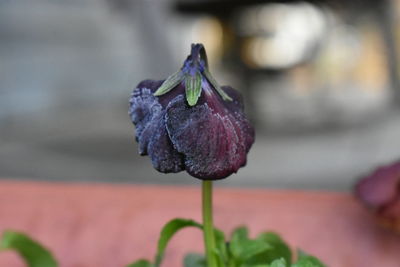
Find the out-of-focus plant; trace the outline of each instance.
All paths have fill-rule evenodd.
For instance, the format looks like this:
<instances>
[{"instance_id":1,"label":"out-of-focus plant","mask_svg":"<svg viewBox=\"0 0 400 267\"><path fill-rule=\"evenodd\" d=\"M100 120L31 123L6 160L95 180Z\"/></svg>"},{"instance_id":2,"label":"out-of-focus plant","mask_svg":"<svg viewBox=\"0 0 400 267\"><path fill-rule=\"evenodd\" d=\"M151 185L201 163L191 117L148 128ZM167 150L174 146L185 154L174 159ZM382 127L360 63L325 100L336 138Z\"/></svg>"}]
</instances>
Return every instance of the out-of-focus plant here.
<instances>
[{"instance_id":1,"label":"out-of-focus plant","mask_svg":"<svg viewBox=\"0 0 400 267\"><path fill-rule=\"evenodd\" d=\"M387 228L400 233L400 161L397 161L388 165L380 167L370 174L364 177L358 181L355 187L355 193L359 200L372 212L379 224Z\"/></svg>"}]
</instances>

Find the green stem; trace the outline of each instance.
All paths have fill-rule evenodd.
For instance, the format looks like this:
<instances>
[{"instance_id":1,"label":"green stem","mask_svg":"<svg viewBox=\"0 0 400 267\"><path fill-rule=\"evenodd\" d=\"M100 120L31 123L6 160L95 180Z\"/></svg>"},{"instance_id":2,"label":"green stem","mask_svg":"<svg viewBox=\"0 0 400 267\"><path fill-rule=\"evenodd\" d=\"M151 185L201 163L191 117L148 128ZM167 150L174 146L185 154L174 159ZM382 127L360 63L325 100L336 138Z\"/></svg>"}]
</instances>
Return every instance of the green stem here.
<instances>
[{"instance_id":1,"label":"green stem","mask_svg":"<svg viewBox=\"0 0 400 267\"><path fill-rule=\"evenodd\" d=\"M217 267L217 263L215 255L216 248L215 243L215 239L213 226L212 209L212 181L204 180L202 183L202 189L203 223L203 227L205 247L207 262L207 267Z\"/></svg>"}]
</instances>

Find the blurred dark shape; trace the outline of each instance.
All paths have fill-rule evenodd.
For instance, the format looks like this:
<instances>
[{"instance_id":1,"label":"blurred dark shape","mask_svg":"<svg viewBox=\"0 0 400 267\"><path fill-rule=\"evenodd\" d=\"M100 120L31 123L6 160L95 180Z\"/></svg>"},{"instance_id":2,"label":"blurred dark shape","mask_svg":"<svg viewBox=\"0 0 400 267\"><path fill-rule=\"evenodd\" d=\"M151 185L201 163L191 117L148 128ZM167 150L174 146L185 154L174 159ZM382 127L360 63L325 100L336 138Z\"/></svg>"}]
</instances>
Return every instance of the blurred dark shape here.
<instances>
[{"instance_id":1,"label":"blurred dark shape","mask_svg":"<svg viewBox=\"0 0 400 267\"><path fill-rule=\"evenodd\" d=\"M380 167L372 173L358 181L355 187L355 193L357 197L365 206L371 210L378 221L381 225L397 232L400 233L400 161L398 161L389 165Z\"/></svg>"}]
</instances>

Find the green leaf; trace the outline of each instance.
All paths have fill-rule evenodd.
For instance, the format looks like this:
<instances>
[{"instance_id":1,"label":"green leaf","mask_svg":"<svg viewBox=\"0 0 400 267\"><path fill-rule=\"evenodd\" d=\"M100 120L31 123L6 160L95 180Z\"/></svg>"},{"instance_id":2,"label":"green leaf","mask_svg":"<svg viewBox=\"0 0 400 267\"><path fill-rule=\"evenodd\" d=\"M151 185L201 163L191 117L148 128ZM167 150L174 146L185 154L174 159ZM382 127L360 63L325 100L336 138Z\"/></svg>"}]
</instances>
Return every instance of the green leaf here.
<instances>
[{"instance_id":1,"label":"green leaf","mask_svg":"<svg viewBox=\"0 0 400 267\"><path fill-rule=\"evenodd\" d=\"M207 267L207 263L205 257L202 255L200 254L190 253L186 255L184 259L184 267Z\"/></svg>"},{"instance_id":2,"label":"green leaf","mask_svg":"<svg viewBox=\"0 0 400 267\"><path fill-rule=\"evenodd\" d=\"M229 256L228 254L227 247L224 234L223 232L217 229L214 229L216 246L217 251L216 252L218 261L221 266L225 266L228 261Z\"/></svg>"},{"instance_id":3,"label":"green leaf","mask_svg":"<svg viewBox=\"0 0 400 267\"><path fill-rule=\"evenodd\" d=\"M154 96L160 96L170 91L174 88L181 82L182 82L184 76L183 75L181 70L179 70L167 78L157 90L154 94Z\"/></svg>"},{"instance_id":4,"label":"green leaf","mask_svg":"<svg viewBox=\"0 0 400 267\"><path fill-rule=\"evenodd\" d=\"M260 264L249 264L241 265L241 267L287 267L286 261L282 258L280 259L276 259L269 264L262 263Z\"/></svg>"},{"instance_id":5,"label":"green leaf","mask_svg":"<svg viewBox=\"0 0 400 267\"><path fill-rule=\"evenodd\" d=\"M194 76L190 75L186 75L185 80L186 95L186 99L189 105L192 106L196 105L197 101L201 94L201 76L200 72L196 72Z\"/></svg>"},{"instance_id":6,"label":"green leaf","mask_svg":"<svg viewBox=\"0 0 400 267\"><path fill-rule=\"evenodd\" d=\"M261 262L253 262L252 258L256 256L266 252L267 250L271 249L271 246L262 240L252 240L248 238L248 230L244 227L240 227L233 232L229 248L231 253L232 254L237 265L241 265L243 263L254 265L268 263L264 260Z\"/></svg>"},{"instance_id":7,"label":"green leaf","mask_svg":"<svg viewBox=\"0 0 400 267\"><path fill-rule=\"evenodd\" d=\"M50 252L36 241L24 234L19 232L9 231L5 231L0 241L0 250L5 250L7 249L14 250L22 257L29 267L57 267L58 265L56 261Z\"/></svg>"},{"instance_id":8,"label":"green leaf","mask_svg":"<svg viewBox=\"0 0 400 267\"><path fill-rule=\"evenodd\" d=\"M285 262L290 264L292 259L292 254L290 249L286 243L282 240L278 234L271 232L261 233L256 239L261 240L265 242L271 246L272 248L268 250L260 256L264 258L264 260L268 262L272 262L273 260L282 258L286 261Z\"/></svg>"},{"instance_id":9,"label":"green leaf","mask_svg":"<svg viewBox=\"0 0 400 267\"><path fill-rule=\"evenodd\" d=\"M307 254L300 250L298 252L298 259L296 263L292 264L292 267L326 267L320 260L313 256Z\"/></svg>"},{"instance_id":10,"label":"green leaf","mask_svg":"<svg viewBox=\"0 0 400 267\"><path fill-rule=\"evenodd\" d=\"M211 84L217 91L223 99L223 100L228 101L232 101L232 98L224 92L222 88L221 88L217 82L211 74L207 68L206 68L203 73L207 79Z\"/></svg>"},{"instance_id":11,"label":"green leaf","mask_svg":"<svg viewBox=\"0 0 400 267\"><path fill-rule=\"evenodd\" d=\"M186 227L196 227L202 229L202 225L192 220L186 219L182 219L178 218L172 220L165 225L162 230L160 236L158 243L157 256L156 254L155 265L157 267L160 265L164 255L164 253L168 243L175 233L180 230Z\"/></svg>"},{"instance_id":12,"label":"green leaf","mask_svg":"<svg viewBox=\"0 0 400 267\"><path fill-rule=\"evenodd\" d=\"M269 266L270 267L287 267L286 260L283 258L279 259L277 259L272 262Z\"/></svg>"},{"instance_id":13,"label":"green leaf","mask_svg":"<svg viewBox=\"0 0 400 267\"><path fill-rule=\"evenodd\" d=\"M133 263L126 266L127 267L153 267L154 265L149 262L150 261L144 259L140 259Z\"/></svg>"}]
</instances>

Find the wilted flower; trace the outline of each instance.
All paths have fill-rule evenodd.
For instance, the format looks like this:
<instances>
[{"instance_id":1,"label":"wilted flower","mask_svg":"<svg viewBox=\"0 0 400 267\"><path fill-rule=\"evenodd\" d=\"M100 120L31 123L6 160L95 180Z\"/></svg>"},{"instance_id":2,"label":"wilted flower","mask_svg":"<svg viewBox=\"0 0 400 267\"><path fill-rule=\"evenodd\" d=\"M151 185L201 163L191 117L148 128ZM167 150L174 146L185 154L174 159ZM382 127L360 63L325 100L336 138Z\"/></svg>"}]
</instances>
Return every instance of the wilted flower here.
<instances>
[{"instance_id":1,"label":"wilted flower","mask_svg":"<svg viewBox=\"0 0 400 267\"><path fill-rule=\"evenodd\" d=\"M129 113L132 121L136 127L136 139L139 144L139 154L150 156L154 168L163 173L178 172L185 170L192 176L205 180L222 179L233 173L246 164L246 155L254 141L254 130L245 116L243 109L243 104L241 95L229 86L219 86L209 72L204 47L200 44L192 45L191 53L185 61L182 68L164 81L146 80L139 83L132 93Z\"/></svg>"},{"instance_id":2,"label":"wilted flower","mask_svg":"<svg viewBox=\"0 0 400 267\"><path fill-rule=\"evenodd\" d=\"M390 165L381 167L376 170L370 175L362 179L356 184L355 191L356 195L366 206L372 210L381 224L389 228L400 232L400 161L399 161Z\"/></svg>"}]
</instances>

